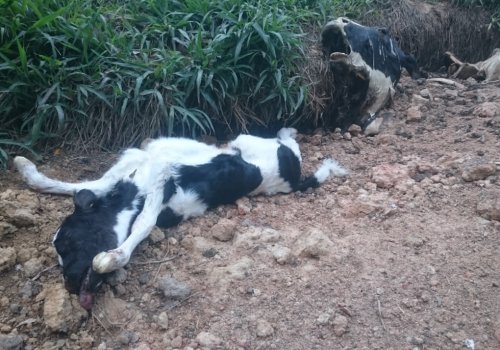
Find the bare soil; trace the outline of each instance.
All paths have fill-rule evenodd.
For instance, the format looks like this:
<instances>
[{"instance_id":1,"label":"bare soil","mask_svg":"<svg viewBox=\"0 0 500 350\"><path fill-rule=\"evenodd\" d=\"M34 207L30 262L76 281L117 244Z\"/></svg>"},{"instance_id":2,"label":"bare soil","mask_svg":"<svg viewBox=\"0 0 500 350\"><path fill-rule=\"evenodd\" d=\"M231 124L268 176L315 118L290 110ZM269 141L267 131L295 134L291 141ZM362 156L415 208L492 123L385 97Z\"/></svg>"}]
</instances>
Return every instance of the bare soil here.
<instances>
[{"instance_id":1,"label":"bare soil","mask_svg":"<svg viewBox=\"0 0 500 350\"><path fill-rule=\"evenodd\" d=\"M306 173L314 170L323 158L332 156L350 170L349 178L330 180L317 190L302 193L245 199L237 205L224 206L170 230L157 231L136 250L129 265L104 286L91 315L80 312L78 305L67 303L54 312L54 304L68 296L56 294L63 281L50 240L62 219L72 211L71 198L33 193L12 169L0 175L0 270L0 347L6 348L8 334L28 349L335 349L500 349L500 223L495 215L500 208L500 169L494 170L500 160L500 83L479 84L472 81L460 81L458 85L403 79L392 107L384 111L385 122L379 134L372 137L323 132L299 137ZM41 170L49 176L75 181L99 177L117 156L110 154L75 155L62 149L38 162ZM157 282L167 275L190 286L191 294L172 300L159 289Z\"/></svg>"}]
</instances>

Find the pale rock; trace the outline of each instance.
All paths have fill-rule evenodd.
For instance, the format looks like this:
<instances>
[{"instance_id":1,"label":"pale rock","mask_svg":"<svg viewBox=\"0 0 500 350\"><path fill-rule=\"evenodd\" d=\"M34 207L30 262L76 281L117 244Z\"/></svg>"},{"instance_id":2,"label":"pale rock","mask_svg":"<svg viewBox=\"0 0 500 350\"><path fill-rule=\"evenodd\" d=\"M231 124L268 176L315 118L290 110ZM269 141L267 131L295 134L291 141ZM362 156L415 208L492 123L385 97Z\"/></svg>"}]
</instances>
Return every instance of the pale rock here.
<instances>
[{"instance_id":1,"label":"pale rock","mask_svg":"<svg viewBox=\"0 0 500 350\"><path fill-rule=\"evenodd\" d=\"M272 325L267 321L263 319L258 319L257 322L256 332L258 337L263 338L265 338L273 335L274 333L274 329Z\"/></svg>"},{"instance_id":2,"label":"pale rock","mask_svg":"<svg viewBox=\"0 0 500 350\"><path fill-rule=\"evenodd\" d=\"M237 226L235 221L228 219L220 219L211 229L211 236L217 240L225 242L232 240L234 236Z\"/></svg>"},{"instance_id":3,"label":"pale rock","mask_svg":"<svg viewBox=\"0 0 500 350\"><path fill-rule=\"evenodd\" d=\"M293 255L292 254L292 250L287 247L277 245L273 247L272 246L271 251L276 262L280 264L284 264L289 263L292 259Z\"/></svg>"},{"instance_id":4,"label":"pale rock","mask_svg":"<svg viewBox=\"0 0 500 350\"><path fill-rule=\"evenodd\" d=\"M383 188L390 188L395 186L399 183L404 182L411 180L408 167L400 164L394 164L384 163L373 167L371 177L372 181L376 183L378 187Z\"/></svg>"},{"instance_id":5,"label":"pale rock","mask_svg":"<svg viewBox=\"0 0 500 350\"><path fill-rule=\"evenodd\" d=\"M77 297L69 295L62 284L56 283L56 284L45 285L45 299L43 309L43 319L48 328L53 332L62 332L69 333L74 331L79 327L81 323L87 316L87 312L79 304Z\"/></svg>"},{"instance_id":6,"label":"pale rock","mask_svg":"<svg viewBox=\"0 0 500 350\"><path fill-rule=\"evenodd\" d=\"M196 340L200 346L204 347L211 348L218 346L222 344L222 339L208 332L201 332L196 336Z\"/></svg>"},{"instance_id":7,"label":"pale rock","mask_svg":"<svg viewBox=\"0 0 500 350\"><path fill-rule=\"evenodd\" d=\"M500 191L496 190L487 190L481 194L480 198L477 205L477 213L483 218L489 220L493 220L500 221Z\"/></svg>"},{"instance_id":8,"label":"pale rock","mask_svg":"<svg viewBox=\"0 0 500 350\"><path fill-rule=\"evenodd\" d=\"M496 116L496 115L500 113L500 103L494 102L484 102L474 108L473 115L474 115L481 118L492 118Z\"/></svg>"},{"instance_id":9,"label":"pale rock","mask_svg":"<svg viewBox=\"0 0 500 350\"><path fill-rule=\"evenodd\" d=\"M33 258L35 258L39 256L39 255L38 251L34 248L20 248L17 253L17 261L20 263L24 263Z\"/></svg>"},{"instance_id":10,"label":"pale rock","mask_svg":"<svg viewBox=\"0 0 500 350\"><path fill-rule=\"evenodd\" d=\"M14 334L8 335L0 334L0 350L22 350L23 348L23 342L24 344L23 338L19 335Z\"/></svg>"},{"instance_id":11,"label":"pale rock","mask_svg":"<svg viewBox=\"0 0 500 350\"><path fill-rule=\"evenodd\" d=\"M323 232L316 228L311 228L298 238L295 244L296 248L295 248L297 255L308 257L317 258L324 256L331 252L334 246L333 242L326 236Z\"/></svg>"},{"instance_id":12,"label":"pale rock","mask_svg":"<svg viewBox=\"0 0 500 350\"><path fill-rule=\"evenodd\" d=\"M186 236L181 242L181 244L185 249L201 254L211 249L214 249L214 242L203 237L199 236Z\"/></svg>"},{"instance_id":13,"label":"pale rock","mask_svg":"<svg viewBox=\"0 0 500 350\"><path fill-rule=\"evenodd\" d=\"M468 162L463 165L462 169L462 173L461 175L464 181L470 182L479 180L483 180L492 175L496 174L496 165L493 163L486 163L479 160L474 160Z\"/></svg>"},{"instance_id":14,"label":"pale rock","mask_svg":"<svg viewBox=\"0 0 500 350\"><path fill-rule=\"evenodd\" d=\"M158 316L158 320L157 322L161 329L164 330L168 330L169 320L167 313L165 312L161 312Z\"/></svg>"},{"instance_id":15,"label":"pale rock","mask_svg":"<svg viewBox=\"0 0 500 350\"><path fill-rule=\"evenodd\" d=\"M30 259L24 263L23 268L24 273L27 277L31 278L33 277L41 271L44 267L43 263L43 259L39 258L32 258Z\"/></svg>"},{"instance_id":16,"label":"pale rock","mask_svg":"<svg viewBox=\"0 0 500 350\"><path fill-rule=\"evenodd\" d=\"M17 256L16 251L13 247L9 247L5 248L0 248L0 272L3 272L10 269L11 268L15 265Z\"/></svg>"},{"instance_id":17,"label":"pale rock","mask_svg":"<svg viewBox=\"0 0 500 350\"><path fill-rule=\"evenodd\" d=\"M152 243L158 243L164 240L165 239L165 235L163 231L157 227L155 227L152 231L148 237L149 239Z\"/></svg>"},{"instance_id":18,"label":"pale rock","mask_svg":"<svg viewBox=\"0 0 500 350\"><path fill-rule=\"evenodd\" d=\"M36 222L36 217L27 209L17 209L10 213L9 220L11 223L17 227L28 227L33 226Z\"/></svg>"},{"instance_id":19,"label":"pale rock","mask_svg":"<svg viewBox=\"0 0 500 350\"><path fill-rule=\"evenodd\" d=\"M328 324L331 318L331 315L328 313L323 313L319 315L316 321L317 324L323 326Z\"/></svg>"},{"instance_id":20,"label":"pale rock","mask_svg":"<svg viewBox=\"0 0 500 350\"><path fill-rule=\"evenodd\" d=\"M178 281L174 278L169 276L161 276L158 281L158 288L162 291L164 296L170 299L178 300L182 300L188 297L192 293L192 288L187 284L183 282Z\"/></svg>"},{"instance_id":21,"label":"pale rock","mask_svg":"<svg viewBox=\"0 0 500 350\"><path fill-rule=\"evenodd\" d=\"M353 124L348 128L348 132L353 136L357 136L361 134L362 133L362 129L359 125L355 124Z\"/></svg>"},{"instance_id":22,"label":"pale rock","mask_svg":"<svg viewBox=\"0 0 500 350\"><path fill-rule=\"evenodd\" d=\"M345 316L337 314L334 319L332 323L333 325L333 331L336 336L340 337L344 334L346 333L348 326L348 320Z\"/></svg>"},{"instance_id":23,"label":"pale rock","mask_svg":"<svg viewBox=\"0 0 500 350\"><path fill-rule=\"evenodd\" d=\"M15 226L3 221L0 221L0 240L4 236L14 233L17 229Z\"/></svg>"},{"instance_id":24,"label":"pale rock","mask_svg":"<svg viewBox=\"0 0 500 350\"><path fill-rule=\"evenodd\" d=\"M424 97L425 98L430 98L430 93L428 89L426 87L424 90L423 88L420 92L420 96Z\"/></svg>"},{"instance_id":25,"label":"pale rock","mask_svg":"<svg viewBox=\"0 0 500 350\"><path fill-rule=\"evenodd\" d=\"M406 121L409 123L422 121L422 114L418 106L411 106L407 111L406 116Z\"/></svg>"},{"instance_id":26,"label":"pale rock","mask_svg":"<svg viewBox=\"0 0 500 350\"><path fill-rule=\"evenodd\" d=\"M271 228L256 226L250 226L245 228L240 228L237 235L234 240L233 244L237 247L250 248L262 243L275 243L281 240L281 233L278 231Z\"/></svg>"}]
</instances>

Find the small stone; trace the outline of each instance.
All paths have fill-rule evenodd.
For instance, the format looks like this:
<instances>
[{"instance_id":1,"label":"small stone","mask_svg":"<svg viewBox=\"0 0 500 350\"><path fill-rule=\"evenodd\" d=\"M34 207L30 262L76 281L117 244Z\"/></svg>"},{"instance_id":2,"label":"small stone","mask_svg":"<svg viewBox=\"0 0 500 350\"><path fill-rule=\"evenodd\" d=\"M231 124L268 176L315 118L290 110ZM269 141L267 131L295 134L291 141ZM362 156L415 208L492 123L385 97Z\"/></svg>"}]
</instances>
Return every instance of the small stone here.
<instances>
[{"instance_id":1,"label":"small stone","mask_svg":"<svg viewBox=\"0 0 500 350\"><path fill-rule=\"evenodd\" d=\"M28 227L33 226L36 222L36 218L29 210L25 209L17 209L12 213L10 214L9 221L14 225L17 227Z\"/></svg>"},{"instance_id":2,"label":"small stone","mask_svg":"<svg viewBox=\"0 0 500 350\"><path fill-rule=\"evenodd\" d=\"M343 138L346 140L351 140L352 138L352 136L350 132L346 132L343 134Z\"/></svg>"},{"instance_id":3,"label":"small stone","mask_svg":"<svg viewBox=\"0 0 500 350\"><path fill-rule=\"evenodd\" d=\"M181 282L177 281L176 279L169 276L164 276L159 278L158 284L158 288L162 291L165 297L176 300L182 300L188 297L191 293L192 289L188 284Z\"/></svg>"},{"instance_id":4,"label":"small stone","mask_svg":"<svg viewBox=\"0 0 500 350\"><path fill-rule=\"evenodd\" d=\"M0 239L4 236L14 233L17 229L15 226L10 224L6 222L1 221L0 224Z\"/></svg>"},{"instance_id":5,"label":"small stone","mask_svg":"<svg viewBox=\"0 0 500 350\"><path fill-rule=\"evenodd\" d=\"M476 210L478 214L483 218L489 220L493 220L500 221L500 191L488 190L481 194Z\"/></svg>"},{"instance_id":6,"label":"small stone","mask_svg":"<svg viewBox=\"0 0 500 350\"><path fill-rule=\"evenodd\" d=\"M422 114L418 106L412 106L407 110L406 117L406 121L409 123L418 122L422 120Z\"/></svg>"},{"instance_id":7,"label":"small stone","mask_svg":"<svg viewBox=\"0 0 500 350\"><path fill-rule=\"evenodd\" d=\"M112 286L116 286L125 282L127 278L127 272L124 268L119 268L119 269L113 272L107 279L107 283Z\"/></svg>"},{"instance_id":8,"label":"small stone","mask_svg":"<svg viewBox=\"0 0 500 350\"><path fill-rule=\"evenodd\" d=\"M289 248L282 246L278 245L276 246L275 246L271 249L273 256L277 263L282 264L282 265L287 263L291 261L292 256L292 252Z\"/></svg>"},{"instance_id":9,"label":"small stone","mask_svg":"<svg viewBox=\"0 0 500 350\"><path fill-rule=\"evenodd\" d=\"M16 262L16 251L15 249L11 247L6 247L8 248L0 248L0 272L3 272L8 270L14 266Z\"/></svg>"},{"instance_id":10,"label":"small stone","mask_svg":"<svg viewBox=\"0 0 500 350\"><path fill-rule=\"evenodd\" d=\"M196 340L199 344L200 346L210 348L215 347L222 344L222 340L218 337L210 333L206 332L201 332L196 336Z\"/></svg>"},{"instance_id":11,"label":"small stone","mask_svg":"<svg viewBox=\"0 0 500 350\"><path fill-rule=\"evenodd\" d=\"M181 348L183 343L182 337L180 336L175 336L171 341L171 343L170 343L173 348Z\"/></svg>"},{"instance_id":12,"label":"small stone","mask_svg":"<svg viewBox=\"0 0 500 350\"><path fill-rule=\"evenodd\" d=\"M483 163L480 161L475 161L473 162L466 163L462 169L462 173L461 175L464 180L468 182L480 180L483 180L492 175L496 174L496 165L492 163Z\"/></svg>"},{"instance_id":13,"label":"small stone","mask_svg":"<svg viewBox=\"0 0 500 350\"><path fill-rule=\"evenodd\" d=\"M166 312L161 312L158 316L158 322L157 322L161 329L165 330L168 329L168 323L169 321L168 316Z\"/></svg>"},{"instance_id":14,"label":"small stone","mask_svg":"<svg viewBox=\"0 0 500 350\"><path fill-rule=\"evenodd\" d=\"M341 315L336 315L332 323L333 323L333 330L334 334L338 337L340 337L347 332L348 324L348 320L345 316Z\"/></svg>"},{"instance_id":15,"label":"small stone","mask_svg":"<svg viewBox=\"0 0 500 350\"><path fill-rule=\"evenodd\" d=\"M326 313L323 313L319 315L316 321L318 325L327 325L330 320L331 317L330 314Z\"/></svg>"},{"instance_id":16,"label":"small stone","mask_svg":"<svg viewBox=\"0 0 500 350\"><path fill-rule=\"evenodd\" d=\"M232 240L234 236L236 228L236 222L232 220L226 219L221 219L219 222L214 225L211 229L211 236L217 240L224 242L226 242Z\"/></svg>"},{"instance_id":17,"label":"small stone","mask_svg":"<svg viewBox=\"0 0 500 350\"><path fill-rule=\"evenodd\" d=\"M34 277L37 274L44 268L43 261L41 258L33 258L25 262L23 266L23 270L26 276L30 278Z\"/></svg>"},{"instance_id":18,"label":"small stone","mask_svg":"<svg viewBox=\"0 0 500 350\"><path fill-rule=\"evenodd\" d=\"M102 344L101 342L97 348L97 350L107 350L107 346L105 342L102 342Z\"/></svg>"},{"instance_id":19,"label":"small stone","mask_svg":"<svg viewBox=\"0 0 500 350\"><path fill-rule=\"evenodd\" d=\"M155 244L160 242L164 240L165 239L165 235L163 231L162 231L157 227L155 227L148 237L151 242Z\"/></svg>"},{"instance_id":20,"label":"small stone","mask_svg":"<svg viewBox=\"0 0 500 350\"><path fill-rule=\"evenodd\" d=\"M274 334L274 329L271 324L267 321L263 319L259 319L258 321L257 319L257 327L256 332L258 337L263 338L271 336Z\"/></svg>"},{"instance_id":21,"label":"small stone","mask_svg":"<svg viewBox=\"0 0 500 350\"><path fill-rule=\"evenodd\" d=\"M420 96L425 97L423 98L428 98L430 97L430 93L428 89L426 88L427 89L422 89L420 92Z\"/></svg>"},{"instance_id":22,"label":"small stone","mask_svg":"<svg viewBox=\"0 0 500 350\"><path fill-rule=\"evenodd\" d=\"M6 335L0 334L0 349L3 350L19 350L23 349L23 342L24 344L23 338L19 335Z\"/></svg>"},{"instance_id":23,"label":"small stone","mask_svg":"<svg viewBox=\"0 0 500 350\"><path fill-rule=\"evenodd\" d=\"M408 167L400 164L394 164L384 163L377 166L373 167L371 176L374 183L376 183L379 188L390 188L394 187L399 184L404 183L411 182Z\"/></svg>"},{"instance_id":24,"label":"small stone","mask_svg":"<svg viewBox=\"0 0 500 350\"><path fill-rule=\"evenodd\" d=\"M87 312L82 308L80 306L76 298L69 295L62 284L52 284L45 287L45 300L43 308L43 317L46 324L52 332L68 332L74 330L80 325L81 321L87 317Z\"/></svg>"},{"instance_id":25,"label":"small stone","mask_svg":"<svg viewBox=\"0 0 500 350\"><path fill-rule=\"evenodd\" d=\"M353 136L357 136L361 134L362 133L362 129L359 125L355 124L353 124L348 128L348 132Z\"/></svg>"},{"instance_id":26,"label":"small stone","mask_svg":"<svg viewBox=\"0 0 500 350\"><path fill-rule=\"evenodd\" d=\"M296 244L296 250L299 255L308 257L317 258L324 256L331 252L334 245L332 241L321 231L315 228L311 228L297 239Z\"/></svg>"},{"instance_id":27,"label":"small stone","mask_svg":"<svg viewBox=\"0 0 500 350\"><path fill-rule=\"evenodd\" d=\"M132 332L127 330L123 330L117 337L117 340L120 344L124 345L128 345L131 343L133 343L135 338L137 338L136 342L138 339L137 335L136 335Z\"/></svg>"}]
</instances>

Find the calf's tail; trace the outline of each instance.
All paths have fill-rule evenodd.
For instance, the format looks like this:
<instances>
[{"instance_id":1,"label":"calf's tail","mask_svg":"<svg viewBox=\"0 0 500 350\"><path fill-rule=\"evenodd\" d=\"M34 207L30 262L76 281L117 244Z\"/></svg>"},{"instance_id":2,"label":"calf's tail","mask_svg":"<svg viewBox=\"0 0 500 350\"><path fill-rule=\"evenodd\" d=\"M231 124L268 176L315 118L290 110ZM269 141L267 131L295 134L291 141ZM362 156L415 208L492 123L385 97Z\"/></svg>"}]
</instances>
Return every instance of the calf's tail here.
<instances>
[{"instance_id":1,"label":"calf's tail","mask_svg":"<svg viewBox=\"0 0 500 350\"><path fill-rule=\"evenodd\" d=\"M296 190L299 191L304 191L310 188L317 188L331 176L340 177L346 176L348 173L346 169L341 166L338 162L332 159L325 159L322 164L313 175L308 176L301 180L298 184Z\"/></svg>"}]
</instances>

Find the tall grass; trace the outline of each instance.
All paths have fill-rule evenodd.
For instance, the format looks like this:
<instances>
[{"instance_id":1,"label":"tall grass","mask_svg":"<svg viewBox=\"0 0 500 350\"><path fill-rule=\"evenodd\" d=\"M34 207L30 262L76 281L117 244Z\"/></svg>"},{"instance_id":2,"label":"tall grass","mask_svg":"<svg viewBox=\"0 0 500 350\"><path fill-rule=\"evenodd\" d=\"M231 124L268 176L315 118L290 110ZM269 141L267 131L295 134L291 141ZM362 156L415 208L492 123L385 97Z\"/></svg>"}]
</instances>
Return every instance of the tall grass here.
<instances>
[{"instance_id":1,"label":"tall grass","mask_svg":"<svg viewBox=\"0 0 500 350\"><path fill-rule=\"evenodd\" d=\"M7 147L15 146L31 149L42 141L49 139L79 147L91 144L105 148L115 148L132 144L147 136L168 135L193 135L221 130L225 132L245 130L254 125L266 126L274 122L293 124L299 120L306 93L300 74L299 62L304 59L302 26L314 21L322 21L332 10L331 1L295 0L244 1L240 0L135 0L0 0L0 162L5 162Z\"/></svg>"},{"instance_id":2,"label":"tall grass","mask_svg":"<svg viewBox=\"0 0 500 350\"><path fill-rule=\"evenodd\" d=\"M500 29L500 0L452 0L453 3L457 5L471 8L474 7L481 7L487 10L491 11L492 15L491 19L490 28L494 26Z\"/></svg>"}]
</instances>

